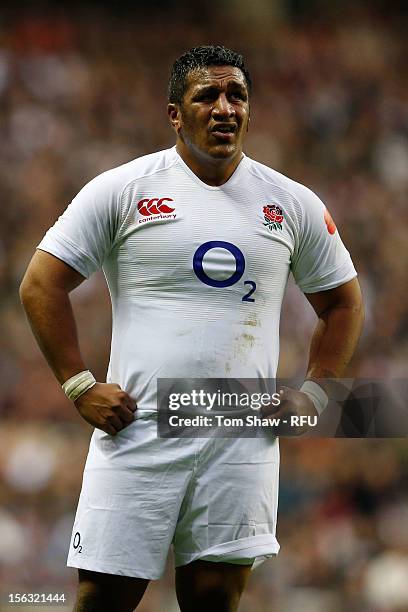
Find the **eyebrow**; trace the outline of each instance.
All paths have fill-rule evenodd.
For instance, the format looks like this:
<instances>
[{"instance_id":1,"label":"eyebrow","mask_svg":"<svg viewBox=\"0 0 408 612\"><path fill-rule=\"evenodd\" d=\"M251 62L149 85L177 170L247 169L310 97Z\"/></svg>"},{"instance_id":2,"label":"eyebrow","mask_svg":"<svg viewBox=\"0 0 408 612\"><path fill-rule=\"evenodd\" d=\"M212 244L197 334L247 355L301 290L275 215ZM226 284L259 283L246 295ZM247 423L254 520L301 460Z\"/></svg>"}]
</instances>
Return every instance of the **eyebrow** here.
<instances>
[{"instance_id":1,"label":"eyebrow","mask_svg":"<svg viewBox=\"0 0 408 612\"><path fill-rule=\"evenodd\" d=\"M193 96L205 94L210 93L215 93L220 91L221 87L217 85L213 84L212 85L208 84L209 85L197 85L197 89L194 93ZM247 94L247 90L245 86L241 83L237 81L233 81L228 84L227 90L233 89L234 90L239 90L243 93Z\"/></svg>"}]
</instances>

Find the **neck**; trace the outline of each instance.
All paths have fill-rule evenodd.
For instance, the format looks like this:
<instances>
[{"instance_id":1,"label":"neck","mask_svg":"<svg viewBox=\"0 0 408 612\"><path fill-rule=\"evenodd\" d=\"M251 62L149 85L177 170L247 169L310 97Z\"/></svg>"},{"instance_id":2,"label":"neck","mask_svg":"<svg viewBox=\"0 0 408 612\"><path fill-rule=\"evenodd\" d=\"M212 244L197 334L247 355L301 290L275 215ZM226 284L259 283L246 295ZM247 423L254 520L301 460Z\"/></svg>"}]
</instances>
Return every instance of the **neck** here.
<instances>
[{"instance_id":1,"label":"neck","mask_svg":"<svg viewBox=\"0 0 408 612\"><path fill-rule=\"evenodd\" d=\"M219 186L227 182L234 172L239 164L243 156L242 150L239 150L233 157L225 158L214 158L192 149L185 144L179 137L176 143L177 152L186 164L199 179L210 186Z\"/></svg>"}]
</instances>

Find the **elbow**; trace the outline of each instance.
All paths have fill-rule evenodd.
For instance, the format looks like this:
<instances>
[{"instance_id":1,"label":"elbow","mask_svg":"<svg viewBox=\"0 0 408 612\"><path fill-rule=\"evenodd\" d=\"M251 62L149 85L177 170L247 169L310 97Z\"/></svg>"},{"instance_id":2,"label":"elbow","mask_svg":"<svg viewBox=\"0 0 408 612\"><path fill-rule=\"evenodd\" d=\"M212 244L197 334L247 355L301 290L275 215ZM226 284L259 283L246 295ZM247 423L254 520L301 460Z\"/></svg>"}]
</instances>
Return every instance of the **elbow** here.
<instances>
[{"instance_id":1,"label":"elbow","mask_svg":"<svg viewBox=\"0 0 408 612\"><path fill-rule=\"evenodd\" d=\"M24 277L20 285L19 289L19 293L20 301L23 307L26 305L29 299L29 296L31 292L29 284Z\"/></svg>"},{"instance_id":2,"label":"elbow","mask_svg":"<svg viewBox=\"0 0 408 612\"><path fill-rule=\"evenodd\" d=\"M357 326L359 326L361 331L363 327L365 319L365 312L363 296L361 290L358 285L356 289L352 295L347 296L343 303L340 303L340 307L346 308L350 315L354 320Z\"/></svg>"},{"instance_id":3,"label":"elbow","mask_svg":"<svg viewBox=\"0 0 408 612\"><path fill-rule=\"evenodd\" d=\"M19 295L21 303L24 304L24 302L26 295L28 287L28 285L26 277L28 275L24 275L19 287Z\"/></svg>"},{"instance_id":4,"label":"elbow","mask_svg":"<svg viewBox=\"0 0 408 612\"><path fill-rule=\"evenodd\" d=\"M21 282L19 288L19 293L20 301L24 309L36 298L38 288L37 285L30 276L30 275L26 273Z\"/></svg>"},{"instance_id":5,"label":"elbow","mask_svg":"<svg viewBox=\"0 0 408 612\"><path fill-rule=\"evenodd\" d=\"M361 302L358 309L358 313L360 325L360 332L363 329L365 320L365 310L363 301L361 301Z\"/></svg>"},{"instance_id":6,"label":"elbow","mask_svg":"<svg viewBox=\"0 0 408 612\"><path fill-rule=\"evenodd\" d=\"M361 335L364 325L365 317L365 313L364 304L362 298L354 303L347 305L347 309L349 316L354 322L356 330L358 330L358 335Z\"/></svg>"},{"instance_id":7,"label":"elbow","mask_svg":"<svg viewBox=\"0 0 408 612\"><path fill-rule=\"evenodd\" d=\"M362 324L363 324L365 319L365 313L363 297L360 290L359 290L359 294L357 298L352 306L358 320L359 319L361 323Z\"/></svg>"}]
</instances>

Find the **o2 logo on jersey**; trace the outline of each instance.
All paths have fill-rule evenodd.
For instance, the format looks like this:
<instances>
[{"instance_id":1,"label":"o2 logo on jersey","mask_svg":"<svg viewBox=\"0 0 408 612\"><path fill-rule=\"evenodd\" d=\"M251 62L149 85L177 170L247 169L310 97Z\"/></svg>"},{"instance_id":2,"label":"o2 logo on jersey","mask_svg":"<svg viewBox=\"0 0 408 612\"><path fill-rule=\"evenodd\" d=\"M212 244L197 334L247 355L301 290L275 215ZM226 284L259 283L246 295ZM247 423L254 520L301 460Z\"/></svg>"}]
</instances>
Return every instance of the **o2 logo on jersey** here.
<instances>
[{"instance_id":1,"label":"o2 logo on jersey","mask_svg":"<svg viewBox=\"0 0 408 612\"><path fill-rule=\"evenodd\" d=\"M223 241L208 241L197 248L193 258L193 269L198 279L205 284L217 288L224 288L232 286L240 281L245 271L245 258L241 250L235 245L231 243ZM235 258L235 270L230 277L222 280L214 279L206 273L203 267L203 260L206 255L211 249L226 249ZM256 290L256 282L247 279L243 284L250 286L250 290L242 297L242 301L251 302L255 302L255 299L251 297Z\"/></svg>"}]
</instances>

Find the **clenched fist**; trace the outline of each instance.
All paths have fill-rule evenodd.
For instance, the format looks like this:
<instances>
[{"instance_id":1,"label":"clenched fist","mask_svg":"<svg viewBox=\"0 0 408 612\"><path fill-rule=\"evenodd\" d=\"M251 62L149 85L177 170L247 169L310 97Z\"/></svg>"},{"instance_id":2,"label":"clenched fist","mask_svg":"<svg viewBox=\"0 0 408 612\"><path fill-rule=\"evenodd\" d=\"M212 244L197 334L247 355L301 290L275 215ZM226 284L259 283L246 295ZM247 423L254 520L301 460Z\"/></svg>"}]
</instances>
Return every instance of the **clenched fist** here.
<instances>
[{"instance_id":1,"label":"clenched fist","mask_svg":"<svg viewBox=\"0 0 408 612\"><path fill-rule=\"evenodd\" d=\"M114 435L131 423L134 419L134 413L136 409L136 403L118 384L104 383L97 383L78 398L74 403L80 415L91 425L111 435Z\"/></svg>"},{"instance_id":2,"label":"clenched fist","mask_svg":"<svg viewBox=\"0 0 408 612\"><path fill-rule=\"evenodd\" d=\"M262 409L262 416L269 416L273 415L273 419L280 419L280 424L274 427L274 434L281 436L297 436L306 432L309 428L306 418L302 419L304 417L316 417L318 413L311 399L307 394L300 391L283 386L279 393L280 397L280 404L278 408L268 406ZM294 425L293 421L303 423L300 425ZM292 417L300 417L300 419L292 419Z\"/></svg>"}]
</instances>

